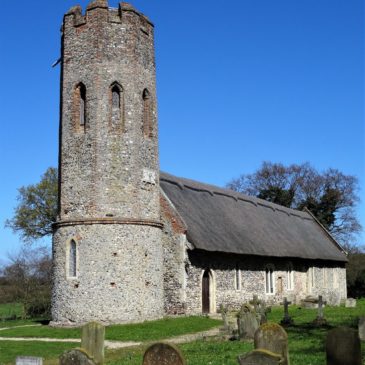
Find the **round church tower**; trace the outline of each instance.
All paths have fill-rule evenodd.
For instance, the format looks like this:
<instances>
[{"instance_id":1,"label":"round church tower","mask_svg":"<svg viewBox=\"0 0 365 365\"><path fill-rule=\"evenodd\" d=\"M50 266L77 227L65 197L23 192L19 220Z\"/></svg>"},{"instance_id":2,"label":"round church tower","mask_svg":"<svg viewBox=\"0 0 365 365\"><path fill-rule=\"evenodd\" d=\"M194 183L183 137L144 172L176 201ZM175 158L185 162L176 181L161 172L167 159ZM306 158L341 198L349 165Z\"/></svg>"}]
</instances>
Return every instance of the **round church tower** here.
<instances>
[{"instance_id":1,"label":"round church tower","mask_svg":"<svg viewBox=\"0 0 365 365\"><path fill-rule=\"evenodd\" d=\"M131 322L158 318L163 315L163 291L161 229L159 205L159 173L153 26L147 18L128 4L122 2L117 10L109 8L106 0L97 0L88 4L85 15L79 6L73 7L64 17L62 32L62 54L59 171L59 215L54 227L53 245L54 281L52 304L53 324L77 324L93 320L109 323Z\"/></svg>"}]
</instances>

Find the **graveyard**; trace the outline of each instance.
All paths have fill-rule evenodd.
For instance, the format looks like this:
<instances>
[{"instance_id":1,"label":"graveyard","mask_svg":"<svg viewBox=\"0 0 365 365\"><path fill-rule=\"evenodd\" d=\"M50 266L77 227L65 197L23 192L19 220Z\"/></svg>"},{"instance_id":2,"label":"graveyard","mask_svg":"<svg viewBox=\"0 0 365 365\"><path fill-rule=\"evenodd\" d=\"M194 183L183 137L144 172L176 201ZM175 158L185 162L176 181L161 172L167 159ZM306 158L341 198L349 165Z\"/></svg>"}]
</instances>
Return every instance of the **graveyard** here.
<instances>
[{"instance_id":1,"label":"graveyard","mask_svg":"<svg viewBox=\"0 0 365 365\"><path fill-rule=\"evenodd\" d=\"M255 346L252 338L241 338L237 330L225 330L225 316L217 314L214 319L203 316L166 318L162 320L134 324L109 326L105 328L105 357L103 361L106 364L141 365L146 351L151 345L158 342L174 344L188 365L208 364L215 365L231 365L238 364L238 358L251 353ZM308 308L283 302L281 306L275 306L265 313L269 329L283 328L287 335L287 350L291 365L326 364L326 340L328 332L344 326L349 328L350 334L357 335L359 320L365 313L365 299L357 300L356 307L333 307L324 305L319 308ZM81 344L82 332L81 328L52 328L40 321L16 319L8 321L4 320L0 321L0 364L14 364L17 356L32 356L42 358L44 364L58 364L60 356L69 350L86 346ZM348 357L352 356L354 352L348 343L351 339L348 333L342 334L340 329L341 346L336 343L336 348L348 349ZM361 358L365 358L365 343L361 342ZM236 318L239 313L231 313L232 318ZM246 303L245 308L251 304Z\"/></svg>"}]
</instances>

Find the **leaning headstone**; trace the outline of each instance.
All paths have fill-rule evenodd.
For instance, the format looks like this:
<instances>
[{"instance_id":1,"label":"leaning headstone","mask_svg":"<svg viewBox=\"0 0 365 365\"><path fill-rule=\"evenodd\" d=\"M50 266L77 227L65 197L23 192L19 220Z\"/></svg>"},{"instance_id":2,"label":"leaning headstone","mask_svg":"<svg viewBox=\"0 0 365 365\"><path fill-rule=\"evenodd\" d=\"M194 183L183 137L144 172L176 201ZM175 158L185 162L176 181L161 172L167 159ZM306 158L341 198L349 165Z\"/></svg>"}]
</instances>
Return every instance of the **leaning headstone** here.
<instances>
[{"instance_id":1,"label":"leaning headstone","mask_svg":"<svg viewBox=\"0 0 365 365\"><path fill-rule=\"evenodd\" d=\"M94 360L95 364L100 365L104 363L104 349L105 327L97 322L90 322L83 326L82 333L81 348L85 350Z\"/></svg>"},{"instance_id":2,"label":"leaning headstone","mask_svg":"<svg viewBox=\"0 0 365 365\"><path fill-rule=\"evenodd\" d=\"M345 302L345 307L348 308L355 308L356 306L356 299L352 298L347 298Z\"/></svg>"},{"instance_id":3,"label":"leaning headstone","mask_svg":"<svg viewBox=\"0 0 365 365\"><path fill-rule=\"evenodd\" d=\"M282 365L289 365L288 339L286 331L279 325L275 323L271 322L267 322L259 327L255 334L254 339L254 348L267 350L282 357Z\"/></svg>"},{"instance_id":4,"label":"leaning headstone","mask_svg":"<svg viewBox=\"0 0 365 365\"><path fill-rule=\"evenodd\" d=\"M163 343L156 343L151 346L145 351L142 365L186 365L185 361L181 353L176 347L169 344Z\"/></svg>"},{"instance_id":5,"label":"leaning headstone","mask_svg":"<svg viewBox=\"0 0 365 365\"><path fill-rule=\"evenodd\" d=\"M60 356L59 361L59 365L95 365L95 364L91 356L83 349L73 349L65 352Z\"/></svg>"},{"instance_id":6,"label":"leaning headstone","mask_svg":"<svg viewBox=\"0 0 365 365\"><path fill-rule=\"evenodd\" d=\"M16 358L16 365L43 365L43 358L38 357L24 356L19 356L17 357Z\"/></svg>"},{"instance_id":7,"label":"leaning headstone","mask_svg":"<svg viewBox=\"0 0 365 365\"><path fill-rule=\"evenodd\" d=\"M283 364L281 356L277 354L270 352L270 351L258 349L259 350L254 350L244 355L238 357L238 361L240 365L279 365Z\"/></svg>"},{"instance_id":8,"label":"leaning headstone","mask_svg":"<svg viewBox=\"0 0 365 365\"><path fill-rule=\"evenodd\" d=\"M259 326L259 321L255 312L253 308L248 304L243 304L237 316L238 332L239 338L240 340L249 339L253 339L255 333Z\"/></svg>"},{"instance_id":9,"label":"leaning headstone","mask_svg":"<svg viewBox=\"0 0 365 365\"><path fill-rule=\"evenodd\" d=\"M313 321L314 325L319 326L325 325L327 322L325 318L324 317L324 309L323 311L324 306L328 303L325 301L323 301L323 299L321 295L319 295L318 300L318 310L316 319Z\"/></svg>"},{"instance_id":10,"label":"leaning headstone","mask_svg":"<svg viewBox=\"0 0 365 365\"><path fill-rule=\"evenodd\" d=\"M291 325L294 323L292 319L289 315L289 313L288 308L291 303L290 300L289 302L285 296L284 299L282 303L279 303L284 306L284 317L281 321L281 324L285 326L290 325Z\"/></svg>"},{"instance_id":11,"label":"leaning headstone","mask_svg":"<svg viewBox=\"0 0 365 365\"><path fill-rule=\"evenodd\" d=\"M365 341L365 317L361 317L359 318L358 331L359 337L361 341Z\"/></svg>"},{"instance_id":12,"label":"leaning headstone","mask_svg":"<svg viewBox=\"0 0 365 365\"><path fill-rule=\"evenodd\" d=\"M326 342L326 349L327 365L362 365L361 352L361 345L359 337L357 331L353 329L345 327L340 327L331 330L328 332Z\"/></svg>"}]
</instances>

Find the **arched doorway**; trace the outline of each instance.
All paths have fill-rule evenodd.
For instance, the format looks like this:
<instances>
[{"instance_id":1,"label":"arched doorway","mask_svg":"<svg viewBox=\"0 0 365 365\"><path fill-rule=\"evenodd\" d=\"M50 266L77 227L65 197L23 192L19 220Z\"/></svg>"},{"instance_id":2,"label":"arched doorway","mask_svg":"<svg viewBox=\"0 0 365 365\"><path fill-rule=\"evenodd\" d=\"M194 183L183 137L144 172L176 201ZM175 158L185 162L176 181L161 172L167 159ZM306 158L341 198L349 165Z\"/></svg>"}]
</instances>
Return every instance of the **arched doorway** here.
<instances>
[{"instance_id":1,"label":"arched doorway","mask_svg":"<svg viewBox=\"0 0 365 365\"><path fill-rule=\"evenodd\" d=\"M202 312L205 313L209 313L210 311L210 279L209 270L205 270L202 277Z\"/></svg>"}]
</instances>

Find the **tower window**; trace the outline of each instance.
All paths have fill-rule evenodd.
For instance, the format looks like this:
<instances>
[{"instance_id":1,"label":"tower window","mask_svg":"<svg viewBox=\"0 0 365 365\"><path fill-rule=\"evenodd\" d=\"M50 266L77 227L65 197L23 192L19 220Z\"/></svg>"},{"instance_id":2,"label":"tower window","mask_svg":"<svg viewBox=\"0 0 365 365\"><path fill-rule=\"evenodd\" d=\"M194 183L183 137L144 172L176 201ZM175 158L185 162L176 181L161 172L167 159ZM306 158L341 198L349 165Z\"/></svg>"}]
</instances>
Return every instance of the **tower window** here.
<instances>
[{"instance_id":1,"label":"tower window","mask_svg":"<svg viewBox=\"0 0 365 365\"><path fill-rule=\"evenodd\" d=\"M266 294L273 294L274 292L274 276L273 269L271 268L267 268L265 272L265 286Z\"/></svg>"},{"instance_id":2,"label":"tower window","mask_svg":"<svg viewBox=\"0 0 365 365\"><path fill-rule=\"evenodd\" d=\"M143 94L143 132L146 137L152 137L152 116L151 105L152 107L150 92L146 89L144 89Z\"/></svg>"},{"instance_id":3,"label":"tower window","mask_svg":"<svg viewBox=\"0 0 365 365\"><path fill-rule=\"evenodd\" d=\"M77 246L75 240L72 239L69 244L68 249L68 276L71 277L76 277L77 275Z\"/></svg>"},{"instance_id":4,"label":"tower window","mask_svg":"<svg viewBox=\"0 0 365 365\"><path fill-rule=\"evenodd\" d=\"M239 266L240 265L236 264L235 273L235 286L236 290L240 290L241 288L241 269L240 271Z\"/></svg>"},{"instance_id":5,"label":"tower window","mask_svg":"<svg viewBox=\"0 0 365 365\"><path fill-rule=\"evenodd\" d=\"M84 128L86 124L86 111L87 113L86 106L86 88L84 84L80 83L81 84L78 84L75 90L74 97L74 119L76 128L80 127Z\"/></svg>"},{"instance_id":6,"label":"tower window","mask_svg":"<svg viewBox=\"0 0 365 365\"><path fill-rule=\"evenodd\" d=\"M111 86L111 121L113 125L117 125L123 122L123 88L117 83L113 83Z\"/></svg>"}]
</instances>

